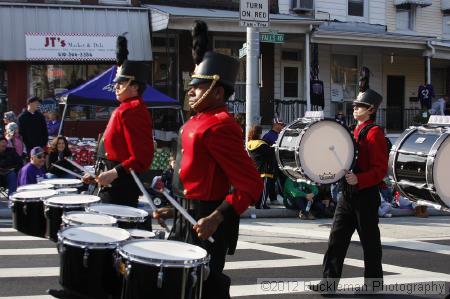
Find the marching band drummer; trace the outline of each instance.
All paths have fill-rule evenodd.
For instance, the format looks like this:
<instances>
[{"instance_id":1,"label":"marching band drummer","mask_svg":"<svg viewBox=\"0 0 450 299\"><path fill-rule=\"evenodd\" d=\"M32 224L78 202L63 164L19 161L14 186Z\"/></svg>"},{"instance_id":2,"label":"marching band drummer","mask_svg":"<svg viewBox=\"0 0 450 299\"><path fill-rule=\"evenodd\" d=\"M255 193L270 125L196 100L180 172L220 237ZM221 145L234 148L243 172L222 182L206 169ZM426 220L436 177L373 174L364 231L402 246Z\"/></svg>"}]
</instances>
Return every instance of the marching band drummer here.
<instances>
[{"instance_id":1,"label":"marching band drummer","mask_svg":"<svg viewBox=\"0 0 450 299\"><path fill-rule=\"evenodd\" d=\"M129 171L132 169L137 173L143 173L148 170L153 158L153 152L152 121L150 113L144 103L142 97L146 87L150 70L148 65L139 62L127 60L128 51L126 46L127 42L124 36L119 36L117 42L118 47L117 54L117 73L114 80L116 97L120 104L113 112L103 135L105 155L106 159L104 163L108 170L100 174L96 179L99 185L104 186L99 193L102 202L137 207L140 191ZM93 181L88 174L84 174L83 181L88 182Z\"/></svg>"},{"instance_id":2,"label":"marching band drummer","mask_svg":"<svg viewBox=\"0 0 450 299\"><path fill-rule=\"evenodd\" d=\"M188 93L190 107L197 113L180 130L177 156L173 179L173 194L182 199L182 204L198 223L193 227L180 215L175 216L174 228L169 238L187 242L204 248L210 255L210 274L203 285L203 298L229 298L230 278L222 273L224 268L226 254L233 254L236 246L239 224L239 215L246 210L248 206L257 202L262 191L262 181L255 166L242 145L242 131L238 124L228 112L225 103L226 99L234 93L234 86L239 66L238 61L229 56L213 52L206 52L207 40L207 27L204 22L196 21L193 31L193 54L196 65ZM168 218L173 210L162 208L153 213L155 218ZM211 236L216 240L213 244L205 239Z\"/></svg>"},{"instance_id":3,"label":"marching band drummer","mask_svg":"<svg viewBox=\"0 0 450 299\"><path fill-rule=\"evenodd\" d=\"M336 292L341 275L345 256L353 234L357 229L364 252L364 287L361 287L361 292L369 294L378 291L382 291L383 285L382 252L378 222L378 208L381 202L379 190L379 186L387 172L388 160L387 145L383 130L378 126L373 126L377 110L382 100L382 96L368 87L368 74L359 81L363 83L357 98L353 102L353 116L357 123L354 133L354 138L358 146L358 157L353 172L346 171L343 189L343 199L338 201L328 243L328 247L323 262L323 278L319 284L309 286L312 290L327 294Z\"/></svg>"}]
</instances>

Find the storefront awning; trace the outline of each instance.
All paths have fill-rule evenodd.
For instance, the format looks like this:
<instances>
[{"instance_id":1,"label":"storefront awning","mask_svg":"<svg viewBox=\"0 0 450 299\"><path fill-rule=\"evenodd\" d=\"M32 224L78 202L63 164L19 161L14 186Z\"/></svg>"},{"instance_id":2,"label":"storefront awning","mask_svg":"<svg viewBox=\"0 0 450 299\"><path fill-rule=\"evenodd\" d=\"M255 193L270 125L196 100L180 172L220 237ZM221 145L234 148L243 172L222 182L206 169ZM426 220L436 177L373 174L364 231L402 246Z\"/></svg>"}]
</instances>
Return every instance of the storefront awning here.
<instances>
[{"instance_id":1,"label":"storefront awning","mask_svg":"<svg viewBox=\"0 0 450 299\"><path fill-rule=\"evenodd\" d=\"M26 35L41 35L47 33L66 35L81 35L85 36L118 35L127 32L129 55L129 60L152 61L152 56L148 10L143 8L123 7L96 6L62 5L15 3L0 3L0 28L4 28L0 32L0 61L27 61L26 50Z\"/></svg>"},{"instance_id":2,"label":"storefront awning","mask_svg":"<svg viewBox=\"0 0 450 299\"><path fill-rule=\"evenodd\" d=\"M431 0L394 0L394 4L395 6L410 5L414 5L422 7L431 6L433 1Z\"/></svg>"},{"instance_id":3,"label":"storefront awning","mask_svg":"<svg viewBox=\"0 0 450 299\"><path fill-rule=\"evenodd\" d=\"M206 22L210 31L225 32L246 32L246 27L239 26L239 12L235 11L201 8L178 7L159 5L142 5L151 10L151 21L152 31L158 31L167 29L182 30L190 30L194 21L200 19ZM323 23L323 21L318 21L311 18L305 17L281 14L270 14L270 29L282 33L304 33L310 31L310 25L314 25Z\"/></svg>"}]
</instances>

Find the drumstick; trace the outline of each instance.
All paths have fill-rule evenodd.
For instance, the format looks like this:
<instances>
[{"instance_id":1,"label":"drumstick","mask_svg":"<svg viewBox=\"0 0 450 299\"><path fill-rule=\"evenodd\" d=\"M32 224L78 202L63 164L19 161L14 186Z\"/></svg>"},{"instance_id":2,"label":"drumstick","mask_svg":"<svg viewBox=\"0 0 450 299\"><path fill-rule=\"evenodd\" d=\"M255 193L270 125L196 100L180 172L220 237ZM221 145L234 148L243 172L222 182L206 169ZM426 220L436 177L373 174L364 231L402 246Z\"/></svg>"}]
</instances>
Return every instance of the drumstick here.
<instances>
[{"instance_id":1,"label":"drumstick","mask_svg":"<svg viewBox=\"0 0 450 299\"><path fill-rule=\"evenodd\" d=\"M332 151L338 163L341 168L341 169L345 170L345 167L342 162L340 158L337 154L335 150L335 146L334 145L330 145L332 146L329 146L329 150Z\"/></svg>"},{"instance_id":2,"label":"drumstick","mask_svg":"<svg viewBox=\"0 0 450 299\"><path fill-rule=\"evenodd\" d=\"M85 168L76 162L72 160L67 158L68 157L63 158L68 161L70 163L75 167L82 171L84 173L88 173L91 177L95 178L95 176L87 171Z\"/></svg>"},{"instance_id":3,"label":"drumstick","mask_svg":"<svg viewBox=\"0 0 450 299\"><path fill-rule=\"evenodd\" d=\"M197 224L196 220L177 202L174 198L169 195L166 188L164 188L164 190L162 192L170 202L185 218L187 220L194 226ZM207 239L212 243L214 243L214 240L212 236L211 236Z\"/></svg>"},{"instance_id":4,"label":"drumstick","mask_svg":"<svg viewBox=\"0 0 450 299\"><path fill-rule=\"evenodd\" d=\"M65 172L81 179L82 177L81 175L65 168L56 164L52 163L52 167L53 166Z\"/></svg>"},{"instance_id":5,"label":"drumstick","mask_svg":"<svg viewBox=\"0 0 450 299\"><path fill-rule=\"evenodd\" d=\"M156 211L158 209L157 208L153 202L153 201L148 193L140 180L137 176L135 172L131 169L130 168L130 172L133 177L133 178L140 190L143 194L144 198L146 198L149 203L150 207L152 211ZM170 230L164 220L164 219L159 218L158 221L161 226L166 230L166 232L170 233Z\"/></svg>"}]
</instances>

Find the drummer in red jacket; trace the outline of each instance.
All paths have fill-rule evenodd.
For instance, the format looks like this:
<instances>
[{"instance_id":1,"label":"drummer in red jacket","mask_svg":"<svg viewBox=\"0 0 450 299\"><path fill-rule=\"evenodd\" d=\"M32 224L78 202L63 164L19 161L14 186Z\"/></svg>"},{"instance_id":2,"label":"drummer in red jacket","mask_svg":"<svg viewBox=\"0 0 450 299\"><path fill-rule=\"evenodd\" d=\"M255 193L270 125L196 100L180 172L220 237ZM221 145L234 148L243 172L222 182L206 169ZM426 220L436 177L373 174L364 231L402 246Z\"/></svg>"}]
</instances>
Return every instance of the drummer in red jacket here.
<instances>
[{"instance_id":1,"label":"drummer in red jacket","mask_svg":"<svg viewBox=\"0 0 450 299\"><path fill-rule=\"evenodd\" d=\"M361 291L366 293L381 291L383 286L382 252L378 222L378 208L380 204L379 186L387 172L388 160L387 145L383 130L378 126L373 126L359 139L360 133L363 128L374 123L377 109L382 101L381 95L370 89L360 92L353 104L353 117L358 122L353 134L359 150L355 169L346 172L343 189L344 198L338 202L331 231L327 250L323 262L323 278L319 284L309 286L312 290L324 293L334 293L341 277L344 259L353 233L357 229L363 247L365 268L364 275L365 285L361 287Z\"/></svg>"},{"instance_id":2,"label":"drummer in red jacket","mask_svg":"<svg viewBox=\"0 0 450 299\"><path fill-rule=\"evenodd\" d=\"M205 52L207 28L205 23L197 21L193 33L193 49L194 59L197 65L190 83L191 88L188 92L190 106L197 113L180 130L179 145L173 179L173 193L181 199L183 205L198 222L194 227L182 217L176 217L174 227L170 238L188 242L204 248L211 256L209 277L203 284L203 298L229 298L230 278L223 273L226 254L232 254L235 249L238 235L239 217L249 206L257 202L262 191L262 181L253 162L246 152L242 144L243 137L241 127L227 111L225 100L234 93L234 86L239 66L238 61L229 56L213 52ZM168 209L160 209L154 214L156 218L168 216ZM211 243L205 239L212 236L216 242Z\"/></svg>"}]
</instances>

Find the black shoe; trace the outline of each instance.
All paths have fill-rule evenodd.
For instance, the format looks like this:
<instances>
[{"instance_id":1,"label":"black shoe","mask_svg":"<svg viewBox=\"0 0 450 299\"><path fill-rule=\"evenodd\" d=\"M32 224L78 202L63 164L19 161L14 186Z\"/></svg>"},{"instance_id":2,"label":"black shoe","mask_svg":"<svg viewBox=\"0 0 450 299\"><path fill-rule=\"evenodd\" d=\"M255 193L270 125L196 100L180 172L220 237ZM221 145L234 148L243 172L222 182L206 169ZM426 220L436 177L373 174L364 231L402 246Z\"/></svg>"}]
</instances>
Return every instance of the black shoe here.
<instances>
[{"instance_id":1,"label":"black shoe","mask_svg":"<svg viewBox=\"0 0 450 299\"><path fill-rule=\"evenodd\" d=\"M332 280L323 279L317 284L309 284L307 287L312 291L319 293L323 296L326 297L330 297L336 294L337 289L338 281Z\"/></svg>"},{"instance_id":2,"label":"black shoe","mask_svg":"<svg viewBox=\"0 0 450 299\"><path fill-rule=\"evenodd\" d=\"M63 290L49 289L48 288L47 293L50 295L56 298L65 299L81 299L81 297L73 295L74 294L69 294L69 293Z\"/></svg>"}]
</instances>

